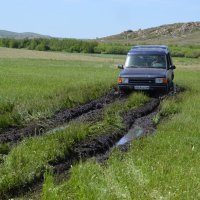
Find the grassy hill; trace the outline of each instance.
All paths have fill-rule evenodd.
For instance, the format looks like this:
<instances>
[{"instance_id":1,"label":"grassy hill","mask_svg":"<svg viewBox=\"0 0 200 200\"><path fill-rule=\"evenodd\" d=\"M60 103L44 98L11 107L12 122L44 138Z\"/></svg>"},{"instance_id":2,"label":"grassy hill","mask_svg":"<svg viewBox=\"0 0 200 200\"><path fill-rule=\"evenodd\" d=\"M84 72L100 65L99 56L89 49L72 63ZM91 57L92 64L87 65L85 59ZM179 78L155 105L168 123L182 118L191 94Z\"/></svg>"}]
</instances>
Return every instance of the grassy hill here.
<instances>
[{"instance_id":1,"label":"grassy hill","mask_svg":"<svg viewBox=\"0 0 200 200\"><path fill-rule=\"evenodd\" d=\"M0 38L10 38L19 39L30 38L28 39L37 38L50 38L50 36L38 34L36 33L27 32L21 33L13 32L4 30L0 30Z\"/></svg>"},{"instance_id":2,"label":"grassy hill","mask_svg":"<svg viewBox=\"0 0 200 200\"><path fill-rule=\"evenodd\" d=\"M38 34L26 33L22 33L17 36L16 33L4 31L0 31L0 43L0 47L14 48L44 51L61 51L73 53L86 53L107 54L111 54L126 55L129 50L133 45L140 44L162 44L169 45L173 57L177 57L200 58L200 22L191 22L189 23L178 23L160 26L136 31L128 30L116 35L95 39L97 40L86 40L74 39L48 38L48 36L43 36ZM9 38L1 38L2 37L11 37ZM30 39L22 39L23 37ZM21 36L21 39L16 39L17 37L20 38Z\"/></svg>"},{"instance_id":3,"label":"grassy hill","mask_svg":"<svg viewBox=\"0 0 200 200\"><path fill-rule=\"evenodd\" d=\"M119 34L114 35L98 39L98 41L116 43L125 43L138 44L136 43L142 44L140 43L147 44L156 44L160 43L167 44L200 44L200 22L191 22L187 23L179 23L169 24L151 28L144 29L144 30L140 29L136 31L130 30L125 31Z\"/></svg>"}]
</instances>

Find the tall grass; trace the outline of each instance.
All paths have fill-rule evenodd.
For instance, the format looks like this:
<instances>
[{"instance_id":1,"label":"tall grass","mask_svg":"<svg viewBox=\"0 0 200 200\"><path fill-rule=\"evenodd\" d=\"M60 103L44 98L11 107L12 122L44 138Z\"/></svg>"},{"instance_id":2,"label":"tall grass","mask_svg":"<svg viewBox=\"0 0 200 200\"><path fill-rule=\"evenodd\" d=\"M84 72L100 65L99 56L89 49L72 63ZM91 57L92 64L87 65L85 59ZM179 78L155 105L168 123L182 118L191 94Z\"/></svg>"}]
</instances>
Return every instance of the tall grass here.
<instances>
[{"instance_id":1,"label":"tall grass","mask_svg":"<svg viewBox=\"0 0 200 200\"><path fill-rule=\"evenodd\" d=\"M73 61L40 60L38 59L1 59L0 62L0 119L0 129L13 125L19 125L25 122L44 117L49 116L57 110L61 108L67 108L76 106L97 98L104 94L115 84L118 71L110 67L112 65L108 62L104 63L103 62Z\"/></svg>"},{"instance_id":2,"label":"tall grass","mask_svg":"<svg viewBox=\"0 0 200 200\"><path fill-rule=\"evenodd\" d=\"M194 46L196 45L179 46L176 45L175 47L175 45L173 46L174 45L170 46L172 56L177 57L195 58L199 58L200 56L200 46L198 45Z\"/></svg>"},{"instance_id":3,"label":"tall grass","mask_svg":"<svg viewBox=\"0 0 200 200\"><path fill-rule=\"evenodd\" d=\"M70 180L65 182L60 185L55 185L50 175L46 175L46 179L45 186L48 182L49 188L44 188L42 196L44 200L48 195L56 199L79 199L83 200L90 199L164 199L200 199L199 191L200 173L199 169L200 161L200 134L200 103L200 90L199 86L200 78L200 71L178 70L176 74L176 82L180 85L186 87L186 91L176 97L163 102L161 114L168 117L158 125L157 133L150 137L144 138L140 140L133 141L131 146L129 152L125 153L114 151L111 157L105 165L101 165L92 160L75 166L71 170L71 176Z\"/></svg>"},{"instance_id":4,"label":"tall grass","mask_svg":"<svg viewBox=\"0 0 200 200\"><path fill-rule=\"evenodd\" d=\"M97 129L97 125L83 124L72 123L67 129L60 131L55 132L49 135L37 137L22 141L20 144L13 148L0 166L0 196L6 196L11 188L19 188L23 185L27 184L31 182L36 178L41 176L45 171L51 168L48 162L55 161L61 159L70 154L73 144L81 140L87 136L94 134L102 134L107 131L115 130L123 127L122 124L122 120L119 115L126 111L127 109L131 108L135 108L143 104L148 101L148 97L141 94L135 94L130 96L127 102L121 103L117 102L105 109L104 114L105 118L100 122L98 124L99 129ZM113 116L115 119L118 118L121 120L113 121Z\"/></svg>"}]
</instances>

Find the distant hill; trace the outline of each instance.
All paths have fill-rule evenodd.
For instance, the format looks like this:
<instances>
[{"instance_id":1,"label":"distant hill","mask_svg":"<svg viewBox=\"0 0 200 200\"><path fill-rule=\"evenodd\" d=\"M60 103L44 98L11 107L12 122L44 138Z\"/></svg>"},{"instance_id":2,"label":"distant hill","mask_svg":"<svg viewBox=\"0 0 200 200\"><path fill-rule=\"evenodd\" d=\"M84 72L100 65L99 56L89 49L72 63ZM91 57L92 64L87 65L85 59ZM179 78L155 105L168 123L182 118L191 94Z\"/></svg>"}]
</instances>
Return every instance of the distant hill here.
<instances>
[{"instance_id":1,"label":"distant hill","mask_svg":"<svg viewBox=\"0 0 200 200\"><path fill-rule=\"evenodd\" d=\"M28 39L37 38L51 38L50 36L38 34L36 33L27 32L21 33L13 32L4 30L0 30L0 38L12 38L19 39L30 38Z\"/></svg>"},{"instance_id":2,"label":"distant hill","mask_svg":"<svg viewBox=\"0 0 200 200\"><path fill-rule=\"evenodd\" d=\"M105 42L120 43L130 43L135 44L139 43L148 44L194 44L200 44L200 22L191 22L187 23L179 23L169 24L151 28L144 29L144 30L140 29L136 31L130 30L125 31L119 34L97 39L99 41Z\"/></svg>"}]
</instances>

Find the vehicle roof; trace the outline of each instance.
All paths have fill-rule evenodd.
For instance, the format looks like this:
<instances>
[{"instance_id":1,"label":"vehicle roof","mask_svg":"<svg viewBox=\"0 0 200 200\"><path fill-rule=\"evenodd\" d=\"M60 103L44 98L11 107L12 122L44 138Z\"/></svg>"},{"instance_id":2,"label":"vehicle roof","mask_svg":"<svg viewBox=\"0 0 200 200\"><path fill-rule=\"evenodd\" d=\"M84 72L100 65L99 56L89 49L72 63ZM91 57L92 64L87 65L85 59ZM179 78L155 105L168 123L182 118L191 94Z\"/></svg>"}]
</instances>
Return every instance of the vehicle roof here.
<instances>
[{"instance_id":1,"label":"vehicle roof","mask_svg":"<svg viewBox=\"0 0 200 200\"><path fill-rule=\"evenodd\" d=\"M163 45L136 45L138 46L134 46L128 53L129 55L140 54L154 54L165 55L170 52L169 51L169 50L167 46Z\"/></svg>"}]
</instances>

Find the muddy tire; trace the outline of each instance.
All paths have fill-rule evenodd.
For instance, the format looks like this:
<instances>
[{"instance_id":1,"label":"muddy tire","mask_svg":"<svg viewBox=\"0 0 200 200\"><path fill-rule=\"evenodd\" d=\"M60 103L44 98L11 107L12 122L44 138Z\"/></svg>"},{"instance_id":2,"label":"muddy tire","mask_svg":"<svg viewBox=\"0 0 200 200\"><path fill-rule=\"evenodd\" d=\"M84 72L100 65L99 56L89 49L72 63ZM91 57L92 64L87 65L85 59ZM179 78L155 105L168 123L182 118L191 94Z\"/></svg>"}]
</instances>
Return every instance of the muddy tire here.
<instances>
[{"instance_id":1,"label":"muddy tire","mask_svg":"<svg viewBox=\"0 0 200 200\"><path fill-rule=\"evenodd\" d=\"M131 91L129 90L122 89L118 88L118 91L120 95L125 95L130 94Z\"/></svg>"},{"instance_id":2,"label":"muddy tire","mask_svg":"<svg viewBox=\"0 0 200 200\"><path fill-rule=\"evenodd\" d=\"M165 90L165 93L168 94L170 90L170 84L167 84L167 86Z\"/></svg>"}]
</instances>

